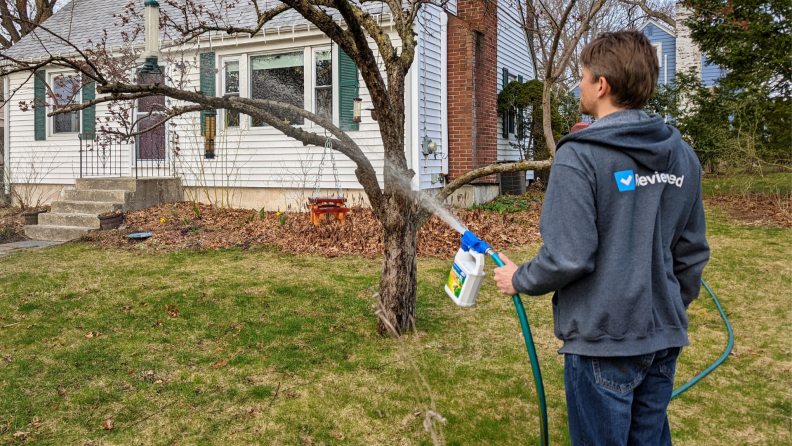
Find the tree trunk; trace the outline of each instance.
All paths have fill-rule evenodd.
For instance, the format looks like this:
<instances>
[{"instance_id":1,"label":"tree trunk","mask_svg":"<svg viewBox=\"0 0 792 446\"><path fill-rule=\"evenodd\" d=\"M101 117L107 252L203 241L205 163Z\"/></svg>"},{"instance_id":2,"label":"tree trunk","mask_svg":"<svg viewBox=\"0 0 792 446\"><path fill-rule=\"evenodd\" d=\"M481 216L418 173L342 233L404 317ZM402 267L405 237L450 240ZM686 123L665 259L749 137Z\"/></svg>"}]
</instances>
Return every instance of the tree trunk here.
<instances>
[{"instance_id":1,"label":"tree trunk","mask_svg":"<svg viewBox=\"0 0 792 446\"><path fill-rule=\"evenodd\" d=\"M384 250L383 267L380 282L377 332L381 335L395 335L407 332L415 320L417 293L417 224L411 216L402 214L401 224L383 224L383 244Z\"/></svg>"}]
</instances>

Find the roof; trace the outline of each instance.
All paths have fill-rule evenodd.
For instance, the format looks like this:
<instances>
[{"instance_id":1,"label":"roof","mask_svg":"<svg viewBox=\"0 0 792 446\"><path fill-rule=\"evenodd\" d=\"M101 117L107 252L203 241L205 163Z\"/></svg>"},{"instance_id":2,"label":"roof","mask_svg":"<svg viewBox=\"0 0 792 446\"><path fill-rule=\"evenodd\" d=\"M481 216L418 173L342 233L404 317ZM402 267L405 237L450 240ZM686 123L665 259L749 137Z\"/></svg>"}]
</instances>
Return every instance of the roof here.
<instances>
[{"instance_id":1,"label":"roof","mask_svg":"<svg viewBox=\"0 0 792 446\"><path fill-rule=\"evenodd\" d=\"M82 50L96 45L103 38L103 31L107 31L107 47L111 48L130 43L143 43L143 32L136 32L139 26L142 28L142 17L135 17L125 25L120 17L130 15L127 11L128 2L117 0L72 0L45 22L42 27L38 28L3 53L9 57L19 59L44 57L53 54L63 54L73 52L73 48L58 37L62 37ZM217 11L217 4L233 7L222 7L220 11L227 23L237 26L255 27L257 17L251 2L243 1L215 0L194 0L194 2ZM287 10L269 22L264 28L269 29L310 23L295 10ZM377 16L380 12L387 14L391 11L382 11L382 3L374 2L365 2L362 7ZM142 14L144 0L134 0L137 13ZM272 8L282 4L278 0L267 1L267 6ZM161 13L176 12L173 7L161 6ZM338 21L341 17L335 9L327 10ZM125 42L125 32L133 42ZM175 18L179 14L170 14Z\"/></svg>"},{"instance_id":2,"label":"roof","mask_svg":"<svg viewBox=\"0 0 792 446\"><path fill-rule=\"evenodd\" d=\"M664 31L676 39L675 31L669 28L667 24L661 23L656 20L651 18L647 18L642 25L640 25L637 29L642 32L644 28L650 24L652 24L659 28L660 30Z\"/></svg>"}]
</instances>

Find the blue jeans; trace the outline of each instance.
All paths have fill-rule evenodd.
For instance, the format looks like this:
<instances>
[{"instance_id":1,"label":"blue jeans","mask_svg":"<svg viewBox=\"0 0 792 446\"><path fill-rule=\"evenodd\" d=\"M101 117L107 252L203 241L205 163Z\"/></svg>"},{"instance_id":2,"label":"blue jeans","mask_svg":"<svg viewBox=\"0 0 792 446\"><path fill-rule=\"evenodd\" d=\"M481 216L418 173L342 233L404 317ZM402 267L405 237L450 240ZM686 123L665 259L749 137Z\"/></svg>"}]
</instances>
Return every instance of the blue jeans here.
<instances>
[{"instance_id":1,"label":"blue jeans","mask_svg":"<svg viewBox=\"0 0 792 446\"><path fill-rule=\"evenodd\" d=\"M672 445L666 410L672 393L676 362L681 350L678 346L648 354L629 357L590 357L571 354L565 354L564 375L570 436L574 446L617 446L622 445L663 446Z\"/></svg>"}]
</instances>

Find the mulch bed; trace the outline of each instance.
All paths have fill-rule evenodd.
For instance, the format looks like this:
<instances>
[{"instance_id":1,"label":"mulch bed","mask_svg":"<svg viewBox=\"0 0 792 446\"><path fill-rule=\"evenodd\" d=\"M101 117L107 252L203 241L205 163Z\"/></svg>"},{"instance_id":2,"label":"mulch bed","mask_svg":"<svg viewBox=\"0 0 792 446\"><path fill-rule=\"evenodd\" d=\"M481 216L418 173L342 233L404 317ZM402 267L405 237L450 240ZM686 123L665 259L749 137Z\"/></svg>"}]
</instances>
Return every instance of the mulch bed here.
<instances>
[{"instance_id":1,"label":"mulch bed","mask_svg":"<svg viewBox=\"0 0 792 446\"><path fill-rule=\"evenodd\" d=\"M790 207L790 194L770 194L759 193L755 194L727 194L705 197L705 203L723 209L731 220L754 226L762 226L786 228L792 228L792 207Z\"/></svg>"},{"instance_id":2,"label":"mulch bed","mask_svg":"<svg viewBox=\"0 0 792 446\"><path fill-rule=\"evenodd\" d=\"M274 211L260 214L253 210L235 209L215 212L210 206L199 204L200 217L191 202L158 206L126 214L126 230L94 231L79 240L101 246L126 247L142 247L153 250L242 248L247 249L263 246L295 254L316 254L332 257L344 255L360 255L371 258L382 254L382 228L369 209L356 208L346 216L346 227L334 222L324 222L318 227L312 224L307 213L292 213L277 215ZM540 239L538 227L541 205L537 204L534 210L501 214L477 210L459 210L455 212L468 228L497 249L529 244ZM435 216L418 233L418 255L422 257L435 257L446 258L455 254L459 247L460 235ZM130 241L126 236L133 232L152 232L153 237L144 242Z\"/></svg>"}]
</instances>

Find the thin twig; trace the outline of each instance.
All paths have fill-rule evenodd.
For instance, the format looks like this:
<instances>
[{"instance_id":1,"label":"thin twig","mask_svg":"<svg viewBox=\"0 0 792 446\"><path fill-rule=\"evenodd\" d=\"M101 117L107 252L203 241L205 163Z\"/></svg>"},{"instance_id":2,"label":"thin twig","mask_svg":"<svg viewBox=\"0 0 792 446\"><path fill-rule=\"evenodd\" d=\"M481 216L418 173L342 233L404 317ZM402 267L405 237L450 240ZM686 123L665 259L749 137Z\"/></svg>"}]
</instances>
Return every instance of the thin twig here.
<instances>
[{"instance_id":1,"label":"thin twig","mask_svg":"<svg viewBox=\"0 0 792 446\"><path fill-rule=\"evenodd\" d=\"M275 393L272 398L269 404L268 409L271 408L272 404L273 404L274 400L278 395L281 384L281 382L279 382Z\"/></svg>"},{"instance_id":2,"label":"thin twig","mask_svg":"<svg viewBox=\"0 0 792 446\"><path fill-rule=\"evenodd\" d=\"M177 401L172 401L159 409L158 411L154 412L146 417L133 424L128 426L124 429L128 429L137 425L147 420L157 414L162 412L163 410L172 405Z\"/></svg>"},{"instance_id":3,"label":"thin twig","mask_svg":"<svg viewBox=\"0 0 792 446\"><path fill-rule=\"evenodd\" d=\"M10 324L0 327L1 328L7 328L13 326L18 325L21 323L19 322L11 324Z\"/></svg>"}]
</instances>

